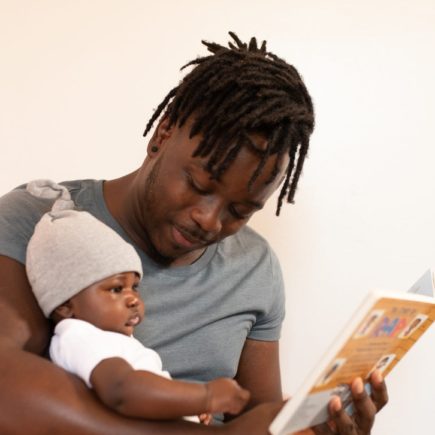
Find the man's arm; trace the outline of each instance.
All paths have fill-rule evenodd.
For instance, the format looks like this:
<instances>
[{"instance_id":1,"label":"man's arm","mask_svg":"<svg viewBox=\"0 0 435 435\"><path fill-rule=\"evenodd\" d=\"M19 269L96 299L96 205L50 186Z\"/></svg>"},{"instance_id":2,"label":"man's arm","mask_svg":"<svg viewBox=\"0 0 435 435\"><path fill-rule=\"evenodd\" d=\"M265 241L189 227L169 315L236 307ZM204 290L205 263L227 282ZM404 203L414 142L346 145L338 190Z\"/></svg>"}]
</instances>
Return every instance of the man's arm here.
<instances>
[{"instance_id":1,"label":"man's arm","mask_svg":"<svg viewBox=\"0 0 435 435\"><path fill-rule=\"evenodd\" d=\"M172 419L184 416L197 415L204 413L211 413L226 412L237 415L245 406L249 398L249 392L241 388L234 380L227 378L220 378L207 383L196 383L171 380L147 371L139 370L134 370L130 364L122 358L115 357L103 360L92 371L90 381L99 398L109 407L126 416L140 417L153 420Z\"/></svg>"},{"instance_id":2,"label":"man's arm","mask_svg":"<svg viewBox=\"0 0 435 435\"><path fill-rule=\"evenodd\" d=\"M247 409L249 409L261 403L270 402L282 401L282 395L279 358L279 341L263 341L247 339L244 346L239 362L238 370L235 378L240 385L250 391L251 397Z\"/></svg>"},{"instance_id":3,"label":"man's arm","mask_svg":"<svg viewBox=\"0 0 435 435\"><path fill-rule=\"evenodd\" d=\"M388 402L388 396L385 384L379 371L375 371L370 377L370 381L372 388L372 393L370 397L364 388L362 378L355 378L351 384L351 389L355 411L351 417L343 408L339 398L335 397L330 401L329 410L331 417L330 421L312 428L301 431L294 435L332 435L336 434L359 435L370 434L376 414Z\"/></svg>"},{"instance_id":4,"label":"man's arm","mask_svg":"<svg viewBox=\"0 0 435 435\"><path fill-rule=\"evenodd\" d=\"M7 257L0 256L0 352L1 356L0 361L0 433L42 434L49 433L78 434L109 434L184 433L168 430L163 426L161 432L156 432L156 426L124 418L106 409L83 383L40 356L48 343L50 330L47 322L36 303L27 280L24 268L21 264Z\"/></svg>"},{"instance_id":5,"label":"man's arm","mask_svg":"<svg viewBox=\"0 0 435 435\"><path fill-rule=\"evenodd\" d=\"M270 342L247 339L243 349L236 378L240 385L251 392L251 399L247 408L255 406L261 403L282 400L279 360L279 343L275 341ZM372 385L372 394L368 395L362 385L361 379L355 379L352 384L352 391L356 413L351 417L341 408L341 404L338 398L332 399L330 406L331 422L303 432L307 434L326 435L330 434L351 435L364 435L369 434L374 423L376 413L385 406L388 400L388 395L385 383L379 373L374 372L371 377L370 381Z\"/></svg>"},{"instance_id":6,"label":"man's arm","mask_svg":"<svg viewBox=\"0 0 435 435\"><path fill-rule=\"evenodd\" d=\"M100 402L92 391L76 377L66 372L40 356L48 344L50 330L32 294L23 265L5 256L0 257L0 433L5 434L19 433L29 435L59 433L66 435L148 435L210 435L215 434L238 435L246 433L254 435L266 435L269 424L280 408L281 404L268 404L261 406L222 426L206 426L182 420L172 421L146 421L124 417L109 409Z\"/></svg>"},{"instance_id":7,"label":"man's arm","mask_svg":"<svg viewBox=\"0 0 435 435\"><path fill-rule=\"evenodd\" d=\"M223 426L206 426L181 420L164 422L160 421L152 422L124 417L110 410L100 402L84 383L40 356L48 343L50 330L37 305L29 286L23 265L7 257L0 256L0 355L0 410L0 433L41 434L58 433L75 435L79 433L83 435L166 435L200 435L216 434L239 435L243 433L254 435L266 435L271 421L279 410L283 402L260 405ZM256 397L261 397L260 393L255 391ZM339 432L344 434L353 432Z\"/></svg>"}]
</instances>

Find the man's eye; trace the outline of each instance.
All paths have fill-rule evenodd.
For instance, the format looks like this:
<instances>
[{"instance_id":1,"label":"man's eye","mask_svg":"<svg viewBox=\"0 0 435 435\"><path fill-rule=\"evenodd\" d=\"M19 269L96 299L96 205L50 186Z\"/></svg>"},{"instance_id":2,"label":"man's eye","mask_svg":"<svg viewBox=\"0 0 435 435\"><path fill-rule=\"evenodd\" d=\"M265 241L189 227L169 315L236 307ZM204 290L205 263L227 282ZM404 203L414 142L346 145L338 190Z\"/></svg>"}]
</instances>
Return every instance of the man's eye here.
<instances>
[{"instance_id":1,"label":"man's eye","mask_svg":"<svg viewBox=\"0 0 435 435\"><path fill-rule=\"evenodd\" d=\"M123 289L123 287L121 286L117 286L119 287L112 287L110 290L110 292L115 293L121 293Z\"/></svg>"},{"instance_id":2,"label":"man's eye","mask_svg":"<svg viewBox=\"0 0 435 435\"><path fill-rule=\"evenodd\" d=\"M237 219L241 220L248 219L251 215L253 212L251 211L247 212L243 212L243 213L238 210L234 206L230 206L230 213Z\"/></svg>"},{"instance_id":3,"label":"man's eye","mask_svg":"<svg viewBox=\"0 0 435 435\"><path fill-rule=\"evenodd\" d=\"M196 182L195 182L190 174L187 174L188 183L191 188L196 192L201 195L206 195L208 194L207 190L204 189L196 184Z\"/></svg>"}]
</instances>

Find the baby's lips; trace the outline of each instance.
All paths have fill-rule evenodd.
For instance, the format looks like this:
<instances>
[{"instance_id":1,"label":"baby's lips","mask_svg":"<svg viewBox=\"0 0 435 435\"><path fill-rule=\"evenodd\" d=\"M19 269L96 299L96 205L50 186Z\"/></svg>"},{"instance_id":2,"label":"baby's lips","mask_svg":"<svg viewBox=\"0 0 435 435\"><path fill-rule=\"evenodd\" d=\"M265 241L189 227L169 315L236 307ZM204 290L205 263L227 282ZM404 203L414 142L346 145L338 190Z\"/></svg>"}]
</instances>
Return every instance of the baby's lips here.
<instances>
[{"instance_id":1,"label":"baby's lips","mask_svg":"<svg viewBox=\"0 0 435 435\"><path fill-rule=\"evenodd\" d=\"M126 325L129 326L136 326L140 321L141 320L139 315L134 315L136 316L132 316L127 322Z\"/></svg>"}]
</instances>

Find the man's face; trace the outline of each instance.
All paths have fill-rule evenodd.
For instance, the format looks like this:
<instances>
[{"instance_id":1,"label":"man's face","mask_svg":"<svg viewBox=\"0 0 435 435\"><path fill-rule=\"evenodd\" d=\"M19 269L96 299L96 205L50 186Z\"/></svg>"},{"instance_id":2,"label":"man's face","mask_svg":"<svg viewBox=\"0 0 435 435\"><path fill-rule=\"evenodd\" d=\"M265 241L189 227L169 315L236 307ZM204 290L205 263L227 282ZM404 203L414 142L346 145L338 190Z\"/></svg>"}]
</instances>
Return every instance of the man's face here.
<instances>
[{"instance_id":1,"label":"man's face","mask_svg":"<svg viewBox=\"0 0 435 435\"><path fill-rule=\"evenodd\" d=\"M137 274L133 272L127 272L114 275L91 285L77 294L64 304L65 309L68 314L64 317L73 317L78 319L87 321L104 330L118 332L127 335L131 335L136 325L141 322L144 316L144 304L137 289L139 281Z\"/></svg>"},{"instance_id":2,"label":"man's face","mask_svg":"<svg viewBox=\"0 0 435 435\"><path fill-rule=\"evenodd\" d=\"M279 185L289 160L284 158L278 175L272 183L267 184L277 156L270 157L260 175L249 190L248 184L259 162L259 156L247 147L242 147L236 159L224 173L219 181L212 180L209 172L205 168L207 158L193 158L192 154L201 140L199 135L189 139L190 123L181 128L173 127L166 129L166 124L163 120L155 134L151 144L158 148L157 152L150 151L137 179L135 195L135 215L139 216L145 228L149 242L158 254L175 264L190 264L202 254L206 246L235 233L246 223L254 213L262 208L267 200ZM260 148L265 146L265 141L260 135L250 136Z\"/></svg>"}]
</instances>

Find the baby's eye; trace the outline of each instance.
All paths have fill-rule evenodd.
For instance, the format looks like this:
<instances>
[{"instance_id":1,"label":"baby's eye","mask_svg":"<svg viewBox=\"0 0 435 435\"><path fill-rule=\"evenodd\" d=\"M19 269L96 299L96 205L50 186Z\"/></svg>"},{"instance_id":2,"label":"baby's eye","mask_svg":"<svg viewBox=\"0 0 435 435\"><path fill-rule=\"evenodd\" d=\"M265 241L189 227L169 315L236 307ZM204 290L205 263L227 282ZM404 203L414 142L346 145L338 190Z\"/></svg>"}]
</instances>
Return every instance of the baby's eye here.
<instances>
[{"instance_id":1,"label":"baby's eye","mask_svg":"<svg viewBox=\"0 0 435 435\"><path fill-rule=\"evenodd\" d=\"M121 293L123 289L123 287L121 286L117 286L119 287L114 287L110 289L110 292L115 293Z\"/></svg>"},{"instance_id":2,"label":"baby's eye","mask_svg":"<svg viewBox=\"0 0 435 435\"><path fill-rule=\"evenodd\" d=\"M139 288L139 284L134 284L132 287L133 290L137 292Z\"/></svg>"}]
</instances>

